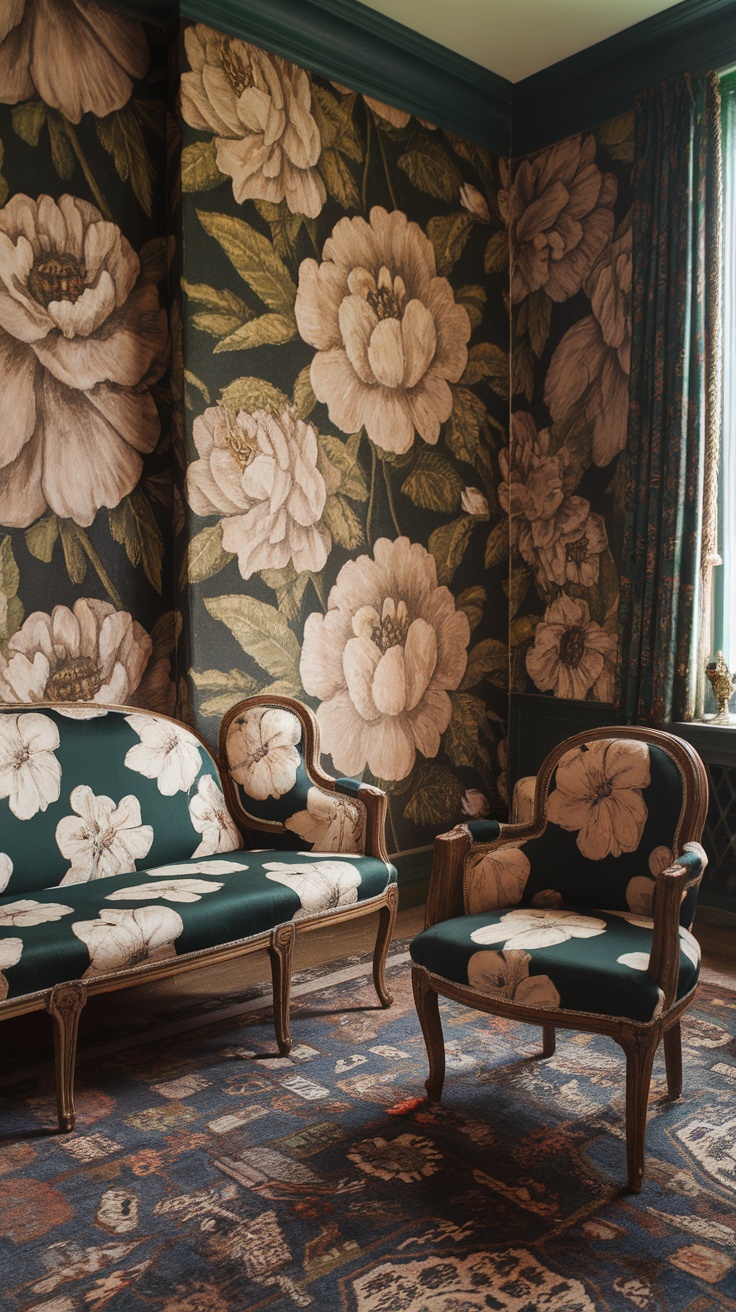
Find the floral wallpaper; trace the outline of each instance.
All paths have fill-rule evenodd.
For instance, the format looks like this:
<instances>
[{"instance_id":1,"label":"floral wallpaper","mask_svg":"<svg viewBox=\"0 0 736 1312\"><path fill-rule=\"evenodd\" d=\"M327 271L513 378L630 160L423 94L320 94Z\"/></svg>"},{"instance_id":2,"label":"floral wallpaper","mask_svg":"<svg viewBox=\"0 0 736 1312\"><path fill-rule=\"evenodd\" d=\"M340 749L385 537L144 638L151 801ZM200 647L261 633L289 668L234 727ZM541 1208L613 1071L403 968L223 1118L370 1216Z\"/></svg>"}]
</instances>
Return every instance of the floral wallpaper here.
<instances>
[{"instance_id":1,"label":"floral wallpaper","mask_svg":"<svg viewBox=\"0 0 736 1312\"><path fill-rule=\"evenodd\" d=\"M517 162L499 194L499 207L508 224L511 248L512 364L512 408L510 446L500 454L499 501L510 517L510 605L511 691L547 693L562 698L610 702L613 698L618 632L618 567L615 536L623 497L621 452L626 444L631 333L632 201L633 117L632 113Z\"/></svg>"},{"instance_id":2,"label":"floral wallpaper","mask_svg":"<svg viewBox=\"0 0 736 1312\"><path fill-rule=\"evenodd\" d=\"M394 850L420 847L452 820L503 809L508 648L508 528L498 489L499 456L508 439L508 240L503 213L503 174L498 161L476 146L198 23L184 28L180 100L182 137L182 359L186 419L181 484L189 544L181 582L191 641L189 685L195 722L213 740L223 711L257 689L284 692L306 701L317 713L328 766L386 787L390 799L389 846Z\"/></svg>"},{"instance_id":3,"label":"floral wallpaper","mask_svg":"<svg viewBox=\"0 0 736 1312\"><path fill-rule=\"evenodd\" d=\"M0 14L0 629L0 702L30 702L87 698L173 709L174 689L170 668L175 632L170 576L171 468L167 389L168 337L165 305L166 243L163 197L165 177L165 73L160 38L140 24L88 0L13 0Z\"/></svg>"}]
</instances>

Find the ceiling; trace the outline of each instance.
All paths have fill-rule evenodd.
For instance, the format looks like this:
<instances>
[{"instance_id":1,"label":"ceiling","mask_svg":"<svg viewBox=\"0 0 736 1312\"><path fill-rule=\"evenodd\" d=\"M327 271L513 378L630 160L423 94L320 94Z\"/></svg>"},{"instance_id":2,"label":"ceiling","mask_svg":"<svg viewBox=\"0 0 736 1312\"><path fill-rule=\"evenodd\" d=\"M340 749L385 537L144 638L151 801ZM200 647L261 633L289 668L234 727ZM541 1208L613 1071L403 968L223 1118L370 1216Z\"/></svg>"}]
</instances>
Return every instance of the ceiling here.
<instances>
[{"instance_id":1,"label":"ceiling","mask_svg":"<svg viewBox=\"0 0 736 1312\"><path fill-rule=\"evenodd\" d=\"M672 0L512 0L363 0L365 5L510 80L516 82L564 58L673 6Z\"/></svg>"}]
</instances>

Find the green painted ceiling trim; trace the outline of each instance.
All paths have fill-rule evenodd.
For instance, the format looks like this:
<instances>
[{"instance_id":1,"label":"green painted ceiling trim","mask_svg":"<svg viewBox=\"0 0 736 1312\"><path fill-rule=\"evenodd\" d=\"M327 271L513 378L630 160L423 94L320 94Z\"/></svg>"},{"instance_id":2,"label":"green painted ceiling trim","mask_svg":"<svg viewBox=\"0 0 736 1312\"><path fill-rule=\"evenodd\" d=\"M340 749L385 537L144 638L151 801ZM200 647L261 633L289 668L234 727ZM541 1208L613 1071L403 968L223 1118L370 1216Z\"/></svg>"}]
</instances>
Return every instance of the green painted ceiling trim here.
<instances>
[{"instance_id":1,"label":"green painted ceiling trim","mask_svg":"<svg viewBox=\"0 0 736 1312\"><path fill-rule=\"evenodd\" d=\"M178 17L199 21L257 44L316 73L373 96L479 144L498 155L509 155L512 83L354 0L136 0L128 6L153 21L168 22Z\"/></svg>"},{"instance_id":2,"label":"green painted ceiling trim","mask_svg":"<svg viewBox=\"0 0 736 1312\"><path fill-rule=\"evenodd\" d=\"M635 96L647 87L680 71L702 72L726 67L736 59L736 0L687 0L628 28L513 85L512 128L512 151L517 158L582 130L596 126L633 108Z\"/></svg>"}]
</instances>

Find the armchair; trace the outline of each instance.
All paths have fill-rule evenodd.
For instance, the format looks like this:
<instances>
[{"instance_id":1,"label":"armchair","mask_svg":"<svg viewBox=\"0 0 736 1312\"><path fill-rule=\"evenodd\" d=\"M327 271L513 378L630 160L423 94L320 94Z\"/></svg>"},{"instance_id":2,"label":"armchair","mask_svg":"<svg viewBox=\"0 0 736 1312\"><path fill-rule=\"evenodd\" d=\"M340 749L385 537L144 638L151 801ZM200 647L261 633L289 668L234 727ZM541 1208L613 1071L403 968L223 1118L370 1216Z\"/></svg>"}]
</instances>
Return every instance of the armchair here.
<instances>
[{"instance_id":1,"label":"armchair","mask_svg":"<svg viewBox=\"0 0 736 1312\"><path fill-rule=\"evenodd\" d=\"M610 1035L626 1052L626 1129L629 1190L639 1193L643 1180L646 1115L654 1054L663 1039L669 1097L678 1098L682 1085L680 1020L693 998L699 972L699 948L690 931L706 857L700 843L707 807L707 779L701 759L688 743L665 732L642 728L619 727L585 731L551 751L537 776L532 817L527 823L500 825L497 838L477 842L465 824L437 838L424 930L411 944L413 991L429 1058L428 1098L437 1102L442 1095L445 1063L438 994L482 1011L542 1025L544 1058L554 1054L557 1027Z\"/></svg>"}]
</instances>

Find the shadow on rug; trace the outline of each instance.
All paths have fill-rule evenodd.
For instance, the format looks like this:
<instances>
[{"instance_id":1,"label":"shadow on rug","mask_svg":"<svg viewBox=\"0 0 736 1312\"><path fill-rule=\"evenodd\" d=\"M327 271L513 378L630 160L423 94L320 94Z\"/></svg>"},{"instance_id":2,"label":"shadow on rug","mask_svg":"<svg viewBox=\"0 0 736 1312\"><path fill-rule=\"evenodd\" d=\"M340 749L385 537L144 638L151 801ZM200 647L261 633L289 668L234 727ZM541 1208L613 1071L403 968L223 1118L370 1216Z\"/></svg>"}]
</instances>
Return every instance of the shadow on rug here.
<instances>
[{"instance_id":1,"label":"shadow on rug","mask_svg":"<svg viewBox=\"0 0 736 1312\"><path fill-rule=\"evenodd\" d=\"M0 1309L4 1312L220 1312L308 1307L346 1312L591 1312L595 1309L693 1312L736 1307L736 994L704 986L683 1024L685 1092L678 1104L666 1104L663 1066L655 1067L643 1193L625 1197L624 1066L621 1051L605 1038L559 1032L556 1056L537 1061L542 1032L443 1002L448 1068L443 1107L431 1109L420 1100L427 1071L424 1048L411 999L407 953L397 943L389 976L396 1001L390 1012L376 1011L368 962L297 977L293 1013L295 1048L289 1059L276 1058L269 1010L212 1012L197 1029L185 1015L85 1052L78 1068L78 1129L68 1136L46 1134L54 1109L49 1069L22 1072L0 1090Z\"/></svg>"}]
</instances>

